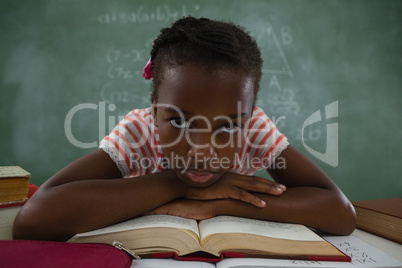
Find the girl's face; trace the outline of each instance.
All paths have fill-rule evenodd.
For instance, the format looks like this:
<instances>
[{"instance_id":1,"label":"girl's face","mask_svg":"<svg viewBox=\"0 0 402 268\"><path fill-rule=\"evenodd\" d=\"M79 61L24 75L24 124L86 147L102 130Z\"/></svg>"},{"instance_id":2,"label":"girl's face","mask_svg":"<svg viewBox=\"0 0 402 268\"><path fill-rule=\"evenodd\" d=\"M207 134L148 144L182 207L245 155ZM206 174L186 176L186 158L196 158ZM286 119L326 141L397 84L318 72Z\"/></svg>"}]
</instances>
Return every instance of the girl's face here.
<instances>
[{"instance_id":1,"label":"girl's face","mask_svg":"<svg viewBox=\"0 0 402 268\"><path fill-rule=\"evenodd\" d=\"M164 73L163 79L158 89L158 101L153 100L153 114L155 123L158 127L160 142L164 155L169 162L170 168L175 170L181 180L191 186L198 187L206 187L214 183L231 167L239 152L244 140L244 130L252 114L254 95L253 89L254 85L252 78L242 72L227 70L209 70L189 64L168 69Z\"/></svg>"}]
</instances>

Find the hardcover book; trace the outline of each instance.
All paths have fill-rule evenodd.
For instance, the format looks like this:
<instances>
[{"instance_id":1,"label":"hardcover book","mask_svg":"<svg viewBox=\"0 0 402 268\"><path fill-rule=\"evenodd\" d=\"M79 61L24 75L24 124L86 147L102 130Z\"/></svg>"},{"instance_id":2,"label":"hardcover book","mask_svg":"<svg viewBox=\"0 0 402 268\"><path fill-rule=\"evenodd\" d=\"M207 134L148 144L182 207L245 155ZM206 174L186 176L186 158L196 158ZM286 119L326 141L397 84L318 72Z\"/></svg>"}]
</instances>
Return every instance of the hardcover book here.
<instances>
[{"instance_id":1,"label":"hardcover book","mask_svg":"<svg viewBox=\"0 0 402 268\"><path fill-rule=\"evenodd\" d=\"M402 244L402 198L390 198L386 199L380 199L356 201L352 202L355 208L357 216L357 228L383 237Z\"/></svg>"},{"instance_id":2,"label":"hardcover book","mask_svg":"<svg viewBox=\"0 0 402 268\"><path fill-rule=\"evenodd\" d=\"M21 203L26 201L28 196L29 184L30 173L18 166L0 166L0 205L4 205L16 203Z\"/></svg>"}]
</instances>

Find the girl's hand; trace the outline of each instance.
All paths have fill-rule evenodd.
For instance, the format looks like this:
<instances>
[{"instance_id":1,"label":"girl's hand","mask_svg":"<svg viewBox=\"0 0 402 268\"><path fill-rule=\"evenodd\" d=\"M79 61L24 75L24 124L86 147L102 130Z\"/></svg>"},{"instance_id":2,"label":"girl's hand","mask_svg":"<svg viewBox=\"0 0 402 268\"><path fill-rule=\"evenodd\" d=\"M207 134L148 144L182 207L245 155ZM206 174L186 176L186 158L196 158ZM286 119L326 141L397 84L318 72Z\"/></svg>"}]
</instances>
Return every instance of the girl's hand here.
<instances>
[{"instance_id":1,"label":"girl's hand","mask_svg":"<svg viewBox=\"0 0 402 268\"><path fill-rule=\"evenodd\" d=\"M144 214L147 215L164 214L183 217L198 220L202 220L214 217L216 215L214 211L214 207L211 201L204 201L185 199L179 199L161 206Z\"/></svg>"},{"instance_id":2,"label":"girl's hand","mask_svg":"<svg viewBox=\"0 0 402 268\"><path fill-rule=\"evenodd\" d=\"M228 198L240 200L251 204L258 207L265 207L265 202L250 192L264 193L274 195L281 195L286 190L285 186L257 176L248 176L227 172L214 184L205 188L190 188L187 192L185 198L189 199L204 200L223 199Z\"/></svg>"}]
</instances>

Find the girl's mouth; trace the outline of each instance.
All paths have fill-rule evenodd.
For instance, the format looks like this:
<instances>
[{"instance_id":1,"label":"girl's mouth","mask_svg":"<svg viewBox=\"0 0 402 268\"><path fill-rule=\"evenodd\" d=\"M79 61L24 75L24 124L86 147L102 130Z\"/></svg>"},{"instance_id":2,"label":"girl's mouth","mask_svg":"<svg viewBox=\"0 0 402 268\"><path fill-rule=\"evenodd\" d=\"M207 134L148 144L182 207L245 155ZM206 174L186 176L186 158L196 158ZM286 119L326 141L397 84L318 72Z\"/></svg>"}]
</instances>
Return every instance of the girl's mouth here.
<instances>
[{"instance_id":1,"label":"girl's mouth","mask_svg":"<svg viewBox=\"0 0 402 268\"><path fill-rule=\"evenodd\" d=\"M194 182L199 183L204 183L210 180L214 175L214 173L213 172L205 171L188 171L186 172L185 172L190 179Z\"/></svg>"}]
</instances>

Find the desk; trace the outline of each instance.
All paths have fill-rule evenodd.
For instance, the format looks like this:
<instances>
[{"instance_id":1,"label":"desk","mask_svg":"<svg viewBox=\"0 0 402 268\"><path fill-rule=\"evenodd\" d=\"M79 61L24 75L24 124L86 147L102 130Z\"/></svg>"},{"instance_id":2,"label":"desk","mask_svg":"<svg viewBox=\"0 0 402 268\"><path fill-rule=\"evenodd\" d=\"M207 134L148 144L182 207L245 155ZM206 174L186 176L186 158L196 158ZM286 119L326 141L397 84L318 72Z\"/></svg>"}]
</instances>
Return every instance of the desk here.
<instances>
[{"instance_id":1,"label":"desk","mask_svg":"<svg viewBox=\"0 0 402 268\"><path fill-rule=\"evenodd\" d=\"M369 233L356 229L351 235L358 238L363 241L372 246L380 250L402 263L402 245ZM18 212L21 207L10 207L6 208L0 208L0 240L8 240L12 239L12 226L14 219Z\"/></svg>"}]
</instances>

